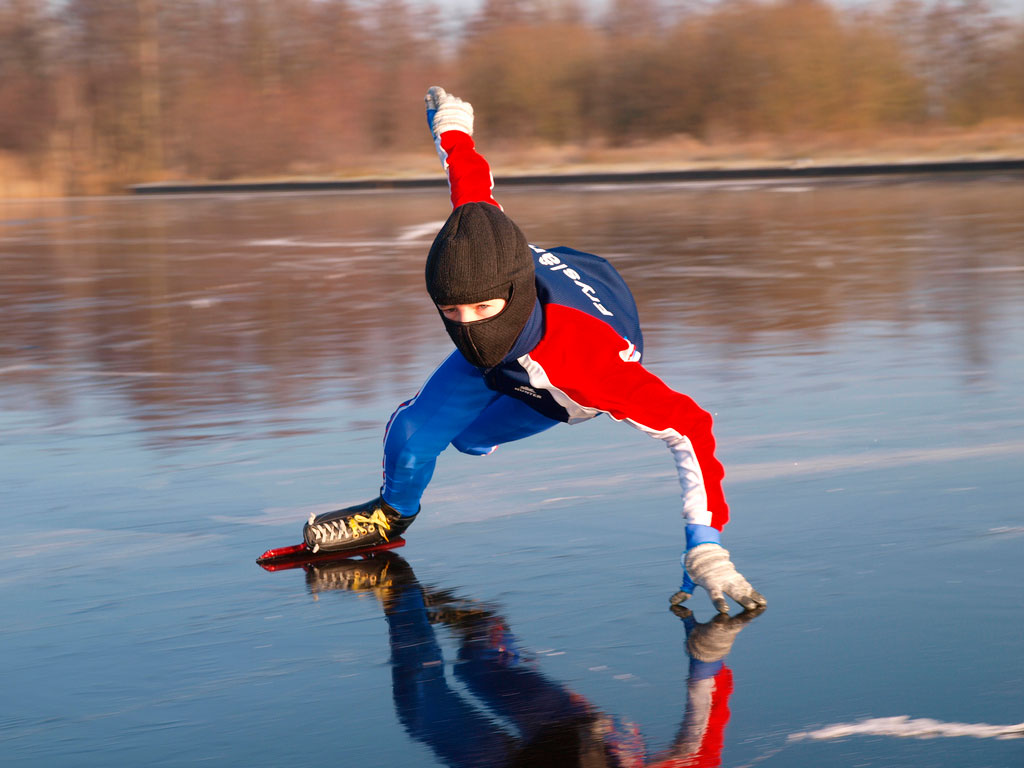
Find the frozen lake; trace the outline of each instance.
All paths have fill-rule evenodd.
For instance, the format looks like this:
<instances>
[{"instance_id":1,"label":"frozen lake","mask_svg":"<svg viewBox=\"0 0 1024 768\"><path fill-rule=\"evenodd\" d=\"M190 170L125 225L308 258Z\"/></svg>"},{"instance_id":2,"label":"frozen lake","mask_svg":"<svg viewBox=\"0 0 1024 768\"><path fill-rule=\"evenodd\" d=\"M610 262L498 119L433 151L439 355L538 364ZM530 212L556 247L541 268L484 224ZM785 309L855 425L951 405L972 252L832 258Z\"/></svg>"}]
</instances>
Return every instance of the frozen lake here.
<instances>
[{"instance_id":1,"label":"frozen lake","mask_svg":"<svg viewBox=\"0 0 1024 768\"><path fill-rule=\"evenodd\" d=\"M297 543L308 514L368 500L379 488L382 425L448 351L450 343L423 290L422 259L448 208L443 190L0 202L0 614L0 761L6 766L341 764L355 766L583 765L740 766L1015 766L1024 758L1024 178L1004 177L827 183L514 188L497 195L534 244L590 250L611 260L631 283L644 321L647 367L713 412L733 518L722 540L770 606L750 622L697 627L691 636L731 650L722 664L690 664L686 623L667 609L678 584L683 531L672 461L661 444L608 419L555 429L481 459L446 451L401 555L364 565L266 573L253 562L265 548ZM714 614L700 591L689 604L701 624Z\"/></svg>"}]
</instances>

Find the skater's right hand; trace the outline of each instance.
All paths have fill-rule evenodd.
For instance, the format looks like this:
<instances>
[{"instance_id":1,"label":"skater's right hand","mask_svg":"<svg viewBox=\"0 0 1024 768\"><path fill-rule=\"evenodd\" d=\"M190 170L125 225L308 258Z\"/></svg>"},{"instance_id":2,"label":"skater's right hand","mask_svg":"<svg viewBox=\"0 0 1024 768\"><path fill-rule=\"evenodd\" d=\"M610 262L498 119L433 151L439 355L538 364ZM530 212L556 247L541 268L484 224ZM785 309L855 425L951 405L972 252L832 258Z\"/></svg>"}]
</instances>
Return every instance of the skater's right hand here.
<instances>
[{"instance_id":1,"label":"skater's right hand","mask_svg":"<svg viewBox=\"0 0 1024 768\"><path fill-rule=\"evenodd\" d=\"M432 134L435 139L447 130L457 130L472 136L474 115L472 104L448 93L442 87L434 86L427 91L425 98L427 120Z\"/></svg>"},{"instance_id":2,"label":"skater's right hand","mask_svg":"<svg viewBox=\"0 0 1024 768\"><path fill-rule=\"evenodd\" d=\"M766 599L737 571L730 558L729 552L716 543L702 543L687 550L684 559L684 578L682 588L669 599L673 606L678 605L691 597L695 586L701 586L707 591L716 609L721 613L728 614L730 609L724 596L729 596L746 609L751 610L766 605Z\"/></svg>"}]
</instances>

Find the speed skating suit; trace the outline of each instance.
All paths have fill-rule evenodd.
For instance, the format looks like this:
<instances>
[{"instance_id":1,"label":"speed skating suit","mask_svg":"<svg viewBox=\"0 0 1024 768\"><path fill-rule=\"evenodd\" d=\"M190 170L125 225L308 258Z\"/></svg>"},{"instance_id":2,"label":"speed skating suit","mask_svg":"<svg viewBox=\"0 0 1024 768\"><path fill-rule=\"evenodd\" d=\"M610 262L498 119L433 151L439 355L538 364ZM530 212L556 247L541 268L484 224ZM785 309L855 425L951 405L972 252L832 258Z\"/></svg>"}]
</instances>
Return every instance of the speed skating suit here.
<instances>
[{"instance_id":1,"label":"speed skating suit","mask_svg":"<svg viewBox=\"0 0 1024 768\"><path fill-rule=\"evenodd\" d=\"M722 529L729 517L722 487L724 470L716 455L711 416L687 396L673 390L642 365L643 341L634 299L619 273L604 259L565 247L543 248L532 245L538 302L514 345L499 365L486 370L472 366L456 349L429 378L415 397L397 407L385 430L382 498L403 515L415 515L440 453L449 445L466 454L485 455L498 445L535 434L561 422L575 424L605 413L665 442L672 455L682 490L684 522ZM469 203L498 204L492 194L493 179L488 165L467 133L452 129L439 135L436 144L448 177L453 208Z\"/></svg>"}]
</instances>

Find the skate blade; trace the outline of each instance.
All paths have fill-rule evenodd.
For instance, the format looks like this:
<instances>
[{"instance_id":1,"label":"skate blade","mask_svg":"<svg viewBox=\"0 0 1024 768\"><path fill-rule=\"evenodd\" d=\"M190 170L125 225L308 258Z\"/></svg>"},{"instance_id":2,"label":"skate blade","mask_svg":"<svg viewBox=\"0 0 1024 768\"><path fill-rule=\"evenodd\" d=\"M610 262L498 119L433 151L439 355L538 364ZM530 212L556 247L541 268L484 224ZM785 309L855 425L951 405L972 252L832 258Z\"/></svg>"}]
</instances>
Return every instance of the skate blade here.
<instances>
[{"instance_id":1,"label":"skate blade","mask_svg":"<svg viewBox=\"0 0 1024 768\"><path fill-rule=\"evenodd\" d=\"M406 542L401 537L388 542L358 549L339 551L321 551L314 553L304 544L267 550L255 562L268 571L274 571L290 569L304 566L310 564L343 560L361 556L375 552L384 551L404 546Z\"/></svg>"}]
</instances>

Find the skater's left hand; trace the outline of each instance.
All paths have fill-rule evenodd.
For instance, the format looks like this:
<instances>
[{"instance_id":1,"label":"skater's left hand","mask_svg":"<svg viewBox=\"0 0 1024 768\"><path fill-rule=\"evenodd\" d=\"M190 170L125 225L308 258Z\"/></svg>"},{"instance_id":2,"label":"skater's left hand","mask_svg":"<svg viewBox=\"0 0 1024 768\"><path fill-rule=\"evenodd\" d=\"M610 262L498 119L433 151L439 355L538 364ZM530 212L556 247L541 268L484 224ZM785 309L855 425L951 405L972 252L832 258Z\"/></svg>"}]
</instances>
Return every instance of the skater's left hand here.
<instances>
[{"instance_id":1,"label":"skater's left hand","mask_svg":"<svg viewBox=\"0 0 1024 768\"><path fill-rule=\"evenodd\" d=\"M684 561L684 579L681 589L670 598L671 605L678 605L691 597L695 586L700 586L707 590L716 610L724 614L729 614L729 607L725 597L730 597L746 609L751 610L766 605L766 599L737 571L730 558L729 552L716 543L704 543L693 547L687 551Z\"/></svg>"},{"instance_id":2,"label":"skater's left hand","mask_svg":"<svg viewBox=\"0 0 1024 768\"><path fill-rule=\"evenodd\" d=\"M456 130L461 131L471 136L473 131L474 114L472 104L448 93L442 88L438 86L432 86L425 96L426 112L428 124L435 139L447 130Z\"/></svg>"}]
</instances>

